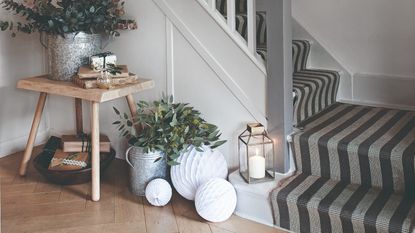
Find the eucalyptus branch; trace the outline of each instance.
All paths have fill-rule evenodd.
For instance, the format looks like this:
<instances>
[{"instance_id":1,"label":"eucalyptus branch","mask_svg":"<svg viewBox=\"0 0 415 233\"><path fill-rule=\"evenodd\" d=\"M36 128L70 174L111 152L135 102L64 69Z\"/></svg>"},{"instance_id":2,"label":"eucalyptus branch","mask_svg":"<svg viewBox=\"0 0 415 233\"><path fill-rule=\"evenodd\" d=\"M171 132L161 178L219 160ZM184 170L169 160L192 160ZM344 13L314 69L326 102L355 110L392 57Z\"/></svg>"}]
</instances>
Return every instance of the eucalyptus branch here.
<instances>
[{"instance_id":1,"label":"eucalyptus branch","mask_svg":"<svg viewBox=\"0 0 415 233\"><path fill-rule=\"evenodd\" d=\"M20 3L13 0L1 0L0 4L4 9L16 15L23 17L26 22L14 23L11 21L0 21L0 29L3 31L9 30L13 32L13 36L17 32L30 33L37 32L44 32L48 34L59 35L63 36L67 33L85 32L88 33L103 33L115 36L119 35L118 30L125 29L136 29L136 22L130 19L126 20L121 18L125 14L124 7L124 1L114 0L96 0L92 1L88 0L61 0L54 4L49 0L32 0L31 4L25 3Z\"/></svg>"},{"instance_id":2,"label":"eucalyptus branch","mask_svg":"<svg viewBox=\"0 0 415 233\"><path fill-rule=\"evenodd\" d=\"M114 106L114 110L120 119L113 123L117 128L122 136L127 138L130 144L136 146L141 147L148 152L158 150L164 152L168 165L174 165L178 164L176 160L179 156L191 146L193 146L201 152L204 145L216 148L227 142L219 140L221 135L216 125L207 123L204 119L201 118L201 113L188 105L183 103L173 103L172 97L165 97L158 101L154 101L150 103L141 101L137 105L137 112L135 121L128 118L127 114L121 114ZM143 130L136 136L133 132L135 124L140 124L145 126Z\"/></svg>"}]
</instances>

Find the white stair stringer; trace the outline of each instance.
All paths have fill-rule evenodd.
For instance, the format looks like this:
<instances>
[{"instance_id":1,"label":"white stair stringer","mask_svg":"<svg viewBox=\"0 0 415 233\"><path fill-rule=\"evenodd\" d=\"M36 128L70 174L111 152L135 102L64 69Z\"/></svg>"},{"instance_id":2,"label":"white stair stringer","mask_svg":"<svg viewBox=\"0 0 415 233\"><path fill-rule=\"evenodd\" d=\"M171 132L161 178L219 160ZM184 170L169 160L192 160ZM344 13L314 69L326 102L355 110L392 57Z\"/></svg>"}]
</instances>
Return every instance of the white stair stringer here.
<instances>
[{"instance_id":1,"label":"white stair stringer","mask_svg":"<svg viewBox=\"0 0 415 233\"><path fill-rule=\"evenodd\" d=\"M153 0L173 25L183 36L200 56L218 76L226 87L239 102L252 116L257 121L265 125L267 124L266 117L266 73L258 66L252 60L229 35L223 28L218 25L215 19L195 0L177 0L173 1L161 0ZM191 60L188 64L191 65Z\"/></svg>"}]
</instances>

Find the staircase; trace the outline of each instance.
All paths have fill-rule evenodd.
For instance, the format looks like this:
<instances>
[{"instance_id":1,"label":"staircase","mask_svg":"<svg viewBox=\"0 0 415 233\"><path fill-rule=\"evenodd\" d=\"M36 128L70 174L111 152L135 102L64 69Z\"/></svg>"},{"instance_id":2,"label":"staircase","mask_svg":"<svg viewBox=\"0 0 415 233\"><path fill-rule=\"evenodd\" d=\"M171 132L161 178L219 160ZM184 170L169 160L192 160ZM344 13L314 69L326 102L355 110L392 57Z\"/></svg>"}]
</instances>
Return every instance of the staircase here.
<instances>
[{"instance_id":1,"label":"staircase","mask_svg":"<svg viewBox=\"0 0 415 233\"><path fill-rule=\"evenodd\" d=\"M415 220L415 112L336 103L304 123L304 131L298 133L293 136L293 145L298 174L285 181L283 185L272 192L271 197L277 225L296 232L412 232Z\"/></svg>"},{"instance_id":2,"label":"staircase","mask_svg":"<svg viewBox=\"0 0 415 233\"><path fill-rule=\"evenodd\" d=\"M293 136L292 146L297 173L283 182L282 186L272 191L271 200L276 225L295 232L410 232L414 231L415 215L415 112L337 103L336 98L340 77L339 72L320 69L310 69L306 66L311 44L304 40L294 40L292 44L293 56L293 66L294 118L293 125L300 130ZM236 32L245 40L253 56L263 60L267 60L266 27L266 12L255 11L255 1L237 0L210 0L210 6L222 14L230 28L236 28Z\"/></svg>"},{"instance_id":3,"label":"staircase","mask_svg":"<svg viewBox=\"0 0 415 233\"><path fill-rule=\"evenodd\" d=\"M292 44L293 62L293 91L295 94L294 102L293 125L297 127L302 127L300 123L317 114L336 102L337 91L339 84L340 76L337 71L318 69L308 69L307 64L308 56L310 52L310 42L303 40L294 40ZM256 27L255 40L256 42L255 51L263 60L267 60L266 21L266 13L263 11L256 11ZM249 41L248 34L249 29L248 26L249 20L246 0L235 0L235 26L237 31L245 40ZM229 2L225 0L216 0L216 9L223 15L225 19L228 19L228 12L227 10Z\"/></svg>"}]
</instances>

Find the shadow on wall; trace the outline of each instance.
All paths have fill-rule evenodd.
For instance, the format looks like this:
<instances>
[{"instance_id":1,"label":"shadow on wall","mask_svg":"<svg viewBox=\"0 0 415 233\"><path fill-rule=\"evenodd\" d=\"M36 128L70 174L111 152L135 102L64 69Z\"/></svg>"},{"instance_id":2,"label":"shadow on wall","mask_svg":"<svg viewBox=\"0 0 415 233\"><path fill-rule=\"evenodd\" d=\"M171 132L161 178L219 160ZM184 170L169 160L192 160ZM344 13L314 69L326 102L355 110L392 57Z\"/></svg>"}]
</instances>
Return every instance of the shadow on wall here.
<instances>
[{"instance_id":1,"label":"shadow on wall","mask_svg":"<svg viewBox=\"0 0 415 233\"><path fill-rule=\"evenodd\" d=\"M30 127L37 99L37 94L17 90L16 85L17 81L22 78L41 74L44 66L42 49L37 34L31 35L18 34L16 38L11 38L10 33L1 31L0 36L0 129L0 157L17 151L23 149L23 144L21 142L26 140ZM47 129L44 119L39 129L39 133Z\"/></svg>"}]
</instances>

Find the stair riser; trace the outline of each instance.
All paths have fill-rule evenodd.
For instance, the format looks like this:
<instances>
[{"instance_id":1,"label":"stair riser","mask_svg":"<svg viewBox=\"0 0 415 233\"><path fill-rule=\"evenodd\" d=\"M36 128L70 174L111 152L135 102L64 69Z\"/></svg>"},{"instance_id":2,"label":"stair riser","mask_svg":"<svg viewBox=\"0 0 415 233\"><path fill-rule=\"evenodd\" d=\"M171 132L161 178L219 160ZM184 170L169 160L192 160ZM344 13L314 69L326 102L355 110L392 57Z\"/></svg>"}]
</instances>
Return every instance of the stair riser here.
<instances>
[{"instance_id":1,"label":"stair riser","mask_svg":"<svg viewBox=\"0 0 415 233\"><path fill-rule=\"evenodd\" d=\"M414 154L415 149L412 143L415 133L415 114L410 112L358 106L336 106L329 117L319 119L309 125L306 133L294 136L294 150L298 170L304 173L367 186L389 189L399 192L413 192L415 184L414 167L415 167Z\"/></svg>"},{"instance_id":2,"label":"stair riser","mask_svg":"<svg viewBox=\"0 0 415 233\"><path fill-rule=\"evenodd\" d=\"M299 98L294 104L294 126L300 126L300 123L312 116L320 112L331 105L335 103L339 81L339 77L337 72L318 70L307 70L295 73L294 74L293 80L294 90Z\"/></svg>"},{"instance_id":3,"label":"stair riser","mask_svg":"<svg viewBox=\"0 0 415 233\"><path fill-rule=\"evenodd\" d=\"M415 216L415 198L409 199L404 196L396 194L392 192L379 190L357 185L338 182L332 180L314 176L305 176L302 174L292 178L278 190L273 192L272 197L275 202L273 206L276 219L276 224L292 231L297 232L389 232L410 232L411 227L411 221Z\"/></svg>"}]
</instances>

